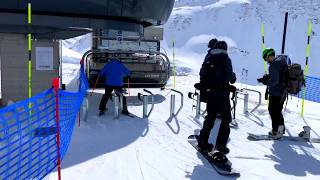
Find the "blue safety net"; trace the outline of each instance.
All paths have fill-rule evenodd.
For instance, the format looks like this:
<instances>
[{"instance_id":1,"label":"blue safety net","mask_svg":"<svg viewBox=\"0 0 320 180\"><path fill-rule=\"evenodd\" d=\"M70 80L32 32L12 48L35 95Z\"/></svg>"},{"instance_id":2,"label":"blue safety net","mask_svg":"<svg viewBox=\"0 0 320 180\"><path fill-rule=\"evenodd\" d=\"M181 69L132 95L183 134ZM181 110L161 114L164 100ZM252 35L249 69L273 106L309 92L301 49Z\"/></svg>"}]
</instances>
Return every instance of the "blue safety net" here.
<instances>
[{"instance_id":1,"label":"blue safety net","mask_svg":"<svg viewBox=\"0 0 320 180\"><path fill-rule=\"evenodd\" d=\"M54 170L57 165L58 153L58 149L56 137L57 133L56 112L56 98L54 90L51 88L29 99L24 100L1 109L0 110L0 179L41 179ZM77 92L68 92L61 90L58 91L58 97L60 144L60 149L61 161L64 156L69 146L77 115L88 88L88 83L82 67L80 68L79 89Z\"/></svg>"},{"instance_id":2,"label":"blue safety net","mask_svg":"<svg viewBox=\"0 0 320 180\"><path fill-rule=\"evenodd\" d=\"M306 76L306 85L305 96L305 100L307 100L320 103L320 78L310 77L311 76ZM301 92L296 96L300 98L304 97L303 96L304 90L304 87Z\"/></svg>"}]
</instances>

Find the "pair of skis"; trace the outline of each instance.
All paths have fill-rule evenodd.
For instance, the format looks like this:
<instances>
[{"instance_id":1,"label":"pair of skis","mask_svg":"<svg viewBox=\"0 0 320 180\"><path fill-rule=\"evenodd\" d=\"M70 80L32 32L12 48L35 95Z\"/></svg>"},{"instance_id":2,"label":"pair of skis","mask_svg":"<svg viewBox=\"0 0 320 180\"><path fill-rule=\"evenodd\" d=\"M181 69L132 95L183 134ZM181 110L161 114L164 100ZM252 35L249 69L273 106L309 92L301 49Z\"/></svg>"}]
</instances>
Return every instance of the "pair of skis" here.
<instances>
[{"instance_id":1,"label":"pair of skis","mask_svg":"<svg viewBox=\"0 0 320 180\"><path fill-rule=\"evenodd\" d=\"M262 134L258 134L248 133L248 135L247 139L252 141L269 140L289 141L303 142L320 143L320 138L311 138L310 136L310 132L311 128L308 126L304 126L303 129L305 129L301 132L300 132L298 136L288 136L284 135L279 139L275 139L271 136Z\"/></svg>"}]
</instances>

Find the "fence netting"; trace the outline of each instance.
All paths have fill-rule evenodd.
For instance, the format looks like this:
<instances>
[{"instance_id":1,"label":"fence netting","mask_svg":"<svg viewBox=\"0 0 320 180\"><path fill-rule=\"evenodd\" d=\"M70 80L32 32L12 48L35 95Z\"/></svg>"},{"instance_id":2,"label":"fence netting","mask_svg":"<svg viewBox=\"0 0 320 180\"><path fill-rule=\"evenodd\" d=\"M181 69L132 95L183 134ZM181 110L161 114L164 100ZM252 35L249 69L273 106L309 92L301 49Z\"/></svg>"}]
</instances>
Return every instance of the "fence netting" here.
<instances>
[{"instance_id":1,"label":"fence netting","mask_svg":"<svg viewBox=\"0 0 320 180\"><path fill-rule=\"evenodd\" d=\"M57 129L56 124L56 99L54 89L51 88L29 99L24 100L0 109L0 179L41 179L54 170L57 165L57 152L58 148L56 140ZM58 97L60 137L60 150L62 160L69 146L77 115L88 88L88 83L82 65L79 72L79 90L76 92L69 92L62 90L58 90Z\"/></svg>"},{"instance_id":2,"label":"fence netting","mask_svg":"<svg viewBox=\"0 0 320 180\"><path fill-rule=\"evenodd\" d=\"M315 102L320 103L320 78L313 77L307 76L306 77L306 88L304 91L304 87L296 97L303 98L303 94L305 93L305 100L311 101Z\"/></svg>"}]
</instances>

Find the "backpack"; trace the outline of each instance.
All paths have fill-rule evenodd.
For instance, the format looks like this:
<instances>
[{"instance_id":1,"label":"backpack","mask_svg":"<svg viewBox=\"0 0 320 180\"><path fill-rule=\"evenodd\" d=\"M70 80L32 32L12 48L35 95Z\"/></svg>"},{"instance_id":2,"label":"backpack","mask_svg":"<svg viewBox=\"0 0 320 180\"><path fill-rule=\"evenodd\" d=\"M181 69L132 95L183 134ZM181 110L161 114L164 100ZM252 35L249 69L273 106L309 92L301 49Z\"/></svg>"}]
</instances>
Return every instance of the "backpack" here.
<instances>
[{"instance_id":1,"label":"backpack","mask_svg":"<svg viewBox=\"0 0 320 180\"><path fill-rule=\"evenodd\" d=\"M301 91L302 87L302 86L305 86L305 83L304 74L300 64L294 63L292 64L288 64L287 75L287 91L289 94L293 94L295 95L299 93Z\"/></svg>"},{"instance_id":2,"label":"backpack","mask_svg":"<svg viewBox=\"0 0 320 180\"><path fill-rule=\"evenodd\" d=\"M224 65L222 60L217 58L212 59L212 55L209 55L205 58L207 59L203 64L202 69L204 73L201 75L200 76L200 83L202 84L202 88L200 90L200 101L203 102L207 102L207 100L210 89L216 89L222 86L224 77L221 77L223 73L224 69L223 67Z\"/></svg>"}]
</instances>

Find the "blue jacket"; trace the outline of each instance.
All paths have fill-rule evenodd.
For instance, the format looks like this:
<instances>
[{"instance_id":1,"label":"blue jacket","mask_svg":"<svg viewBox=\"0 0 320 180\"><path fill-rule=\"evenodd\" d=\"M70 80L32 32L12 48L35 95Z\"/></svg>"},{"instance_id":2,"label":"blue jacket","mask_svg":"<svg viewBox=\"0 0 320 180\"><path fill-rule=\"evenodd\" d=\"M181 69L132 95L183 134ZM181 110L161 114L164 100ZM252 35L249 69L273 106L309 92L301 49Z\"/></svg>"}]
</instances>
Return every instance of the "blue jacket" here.
<instances>
[{"instance_id":1,"label":"blue jacket","mask_svg":"<svg viewBox=\"0 0 320 180\"><path fill-rule=\"evenodd\" d=\"M286 86L285 73L287 70L287 62L286 58L283 57L285 56L277 56L275 60L270 63L269 70L269 74L270 78L267 84L269 87L269 94L272 96L283 96Z\"/></svg>"},{"instance_id":2,"label":"blue jacket","mask_svg":"<svg viewBox=\"0 0 320 180\"><path fill-rule=\"evenodd\" d=\"M119 60L115 59L111 59L104 67L100 72L99 76L101 77L105 77L106 78L105 83L106 85L111 86L118 86L122 87L123 85L123 78L130 75L130 72Z\"/></svg>"}]
</instances>

